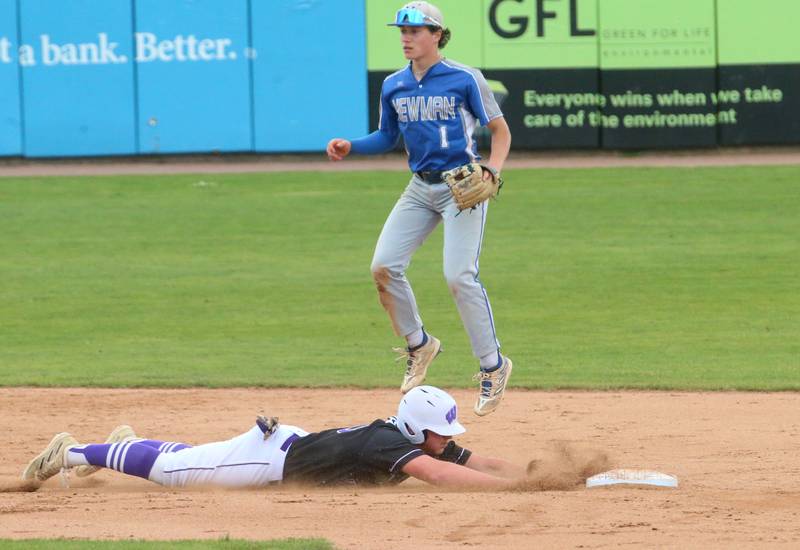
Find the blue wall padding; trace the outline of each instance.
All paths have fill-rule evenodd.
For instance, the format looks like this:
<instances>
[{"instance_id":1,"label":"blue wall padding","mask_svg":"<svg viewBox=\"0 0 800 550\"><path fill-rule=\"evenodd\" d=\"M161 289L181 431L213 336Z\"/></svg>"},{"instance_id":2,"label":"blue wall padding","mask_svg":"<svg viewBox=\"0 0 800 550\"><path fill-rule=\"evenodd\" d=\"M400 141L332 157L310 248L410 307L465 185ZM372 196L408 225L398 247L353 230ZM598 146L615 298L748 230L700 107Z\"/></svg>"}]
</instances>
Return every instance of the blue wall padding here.
<instances>
[{"instance_id":1,"label":"blue wall padding","mask_svg":"<svg viewBox=\"0 0 800 550\"><path fill-rule=\"evenodd\" d=\"M255 149L262 152L279 151L307 151L324 149L326 143L332 136L357 137L368 131L365 11L363 2L274 0L252 0L253 45L256 55L253 64L255 138Z\"/></svg>"},{"instance_id":2,"label":"blue wall padding","mask_svg":"<svg viewBox=\"0 0 800 550\"><path fill-rule=\"evenodd\" d=\"M107 155L132 154L136 152L134 65L132 60L132 8L130 0L73 0L55 2L51 0L25 0L19 3L21 42L29 48L27 57L21 53L25 156Z\"/></svg>"},{"instance_id":3,"label":"blue wall padding","mask_svg":"<svg viewBox=\"0 0 800 550\"><path fill-rule=\"evenodd\" d=\"M248 1L242 0L135 0L135 42L137 55L139 152L144 153L179 153L201 151L249 151L253 148L250 82Z\"/></svg>"},{"instance_id":4,"label":"blue wall padding","mask_svg":"<svg viewBox=\"0 0 800 550\"><path fill-rule=\"evenodd\" d=\"M16 53L18 46L17 11L17 0L0 0L0 156L17 156L22 154L22 133L19 78L19 70Z\"/></svg>"}]
</instances>

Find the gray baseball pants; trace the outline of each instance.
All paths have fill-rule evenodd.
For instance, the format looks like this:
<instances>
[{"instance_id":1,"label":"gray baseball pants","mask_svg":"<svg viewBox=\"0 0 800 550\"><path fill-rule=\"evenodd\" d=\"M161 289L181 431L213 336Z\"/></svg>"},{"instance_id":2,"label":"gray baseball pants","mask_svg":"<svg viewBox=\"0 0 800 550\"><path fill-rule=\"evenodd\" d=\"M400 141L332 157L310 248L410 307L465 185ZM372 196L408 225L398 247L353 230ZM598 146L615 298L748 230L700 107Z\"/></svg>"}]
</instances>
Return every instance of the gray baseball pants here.
<instances>
[{"instance_id":1,"label":"gray baseball pants","mask_svg":"<svg viewBox=\"0 0 800 550\"><path fill-rule=\"evenodd\" d=\"M458 308L464 326L469 336L474 355L479 358L497 351L500 346L496 336L493 317L487 294L479 279L479 259L488 206L488 201L458 215L458 210L446 184L429 184L414 175L387 218L377 243L371 267L381 303L386 310L398 336L408 336L423 327L415 298L405 272L414 253L440 222L444 223L444 244L443 255L444 275Z\"/></svg>"}]
</instances>

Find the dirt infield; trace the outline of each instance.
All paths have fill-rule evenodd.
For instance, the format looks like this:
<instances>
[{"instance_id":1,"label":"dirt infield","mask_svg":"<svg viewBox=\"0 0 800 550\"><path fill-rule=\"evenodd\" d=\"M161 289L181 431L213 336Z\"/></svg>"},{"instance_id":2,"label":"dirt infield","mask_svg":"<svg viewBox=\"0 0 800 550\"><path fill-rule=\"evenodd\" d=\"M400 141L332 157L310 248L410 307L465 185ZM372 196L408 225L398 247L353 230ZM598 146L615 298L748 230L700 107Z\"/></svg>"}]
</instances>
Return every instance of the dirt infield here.
<instances>
[{"instance_id":1,"label":"dirt infield","mask_svg":"<svg viewBox=\"0 0 800 550\"><path fill-rule=\"evenodd\" d=\"M654 547L796 547L800 538L800 393L511 392L500 411L481 419L470 413L472 392L455 391L468 432L459 441L467 447L524 463L558 441L608 452L615 467L654 469L679 476L679 489L579 488L570 491L473 493L439 492L413 480L392 488L290 489L278 486L265 490L231 491L171 491L145 481L106 471L63 488L56 477L35 493L0 494L0 538L54 537L112 539L239 538L326 537L340 548L462 548L603 547L627 545ZM115 424L131 423L142 436L197 443L231 437L249 428L256 413L263 410L310 430L357 423L391 414L400 394L390 390L317 389L137 390L0 388L0 432L3 436L0 484L14 483L25 464L58 431L68 430L84 441L101 441Z\"/></svg>"}]
</instances>

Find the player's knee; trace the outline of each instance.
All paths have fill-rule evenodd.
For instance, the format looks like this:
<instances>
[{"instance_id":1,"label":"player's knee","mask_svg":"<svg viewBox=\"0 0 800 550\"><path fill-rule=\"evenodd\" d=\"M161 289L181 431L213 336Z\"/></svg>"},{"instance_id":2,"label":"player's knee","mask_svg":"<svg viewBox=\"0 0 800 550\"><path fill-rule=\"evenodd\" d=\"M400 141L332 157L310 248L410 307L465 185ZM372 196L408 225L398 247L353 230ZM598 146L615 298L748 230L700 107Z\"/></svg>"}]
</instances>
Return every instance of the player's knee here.
<instances>
[{"instance_id":1,"label":"player's knee","mask_svg":"<svg viewBox=\"0 0 800 550\"><path fill-rule=\"evenodd\" d=\"M402 278L404 274L406 266L401 264L395 260L388 258L376 257L373 260L371 266L371 271L374 279L383 278Z\"/></svg>"},{"instance_id":2,"label":"player's knee","mask_svg":"<svg viewBox=\"0 0 800 550\"><path fill-rule=\"evenodd\" d=\"M372 275L375 283L379 291L385 288L388 284L392 276L389 268L381 264L372 263L374 264L371 267Z\"/></svg>"},{"instance_id":3,"label":"player's knee","mask_svg":"<svg viewBox=\"0 0 800 550\"><path fill-rule=\"evenodd\" d=\"M479 284L476 280L474 273L468 270L445 270L445 278L448 286L452 294L456 295L459 291L468 289Z\"/></svg>"},{"instance_id":4,"label":"player's knee","mask_svg":"<svg viewBox=\"0 0 800 550\"><path fill-rule=\"evenodd\" d=\"M376 281L380 277L385 276L389 271L387 267L380 262L374 260L371 265L370 269L373 277Z\"/></svg>"}]
</instances>

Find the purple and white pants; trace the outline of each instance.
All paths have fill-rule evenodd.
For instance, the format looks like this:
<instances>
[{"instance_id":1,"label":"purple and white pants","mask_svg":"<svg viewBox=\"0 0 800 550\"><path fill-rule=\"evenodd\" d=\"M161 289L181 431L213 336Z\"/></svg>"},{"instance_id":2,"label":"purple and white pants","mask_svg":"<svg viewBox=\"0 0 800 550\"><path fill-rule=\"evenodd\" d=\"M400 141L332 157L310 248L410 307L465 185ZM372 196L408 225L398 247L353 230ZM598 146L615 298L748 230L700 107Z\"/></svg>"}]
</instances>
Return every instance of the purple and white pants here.
<instances>
[{"instance_id":1,"label":"purple and white pants","mask_svg":"<svg viewBox=\"0 0 800 550\"><path fill-rule=\"evenodd\" d=\"M67 454L67 466L92 465L113 469L120 472L144 478L167 487L211 486L227 488L259 487L282 480L285 458L289 447L294 440L308 434L303 430L294 426L282 425L265 440L263 431L257 426L242 434L229 440L195 446L152 440L134 440L122 443L82 445L71 448Z\"/></svg>"}]
</instances>

